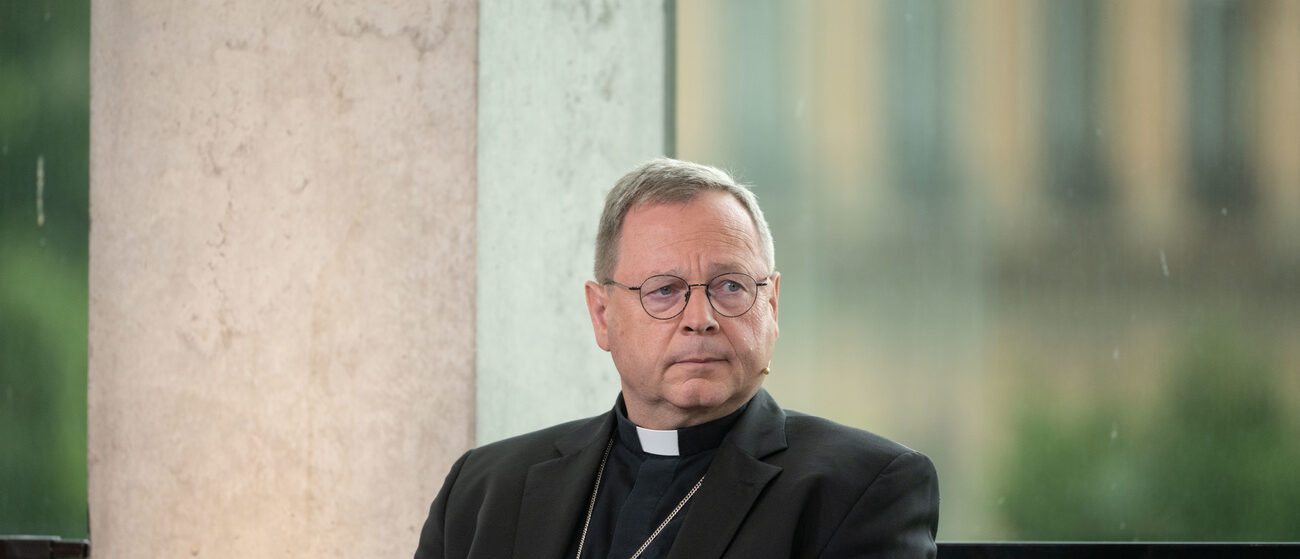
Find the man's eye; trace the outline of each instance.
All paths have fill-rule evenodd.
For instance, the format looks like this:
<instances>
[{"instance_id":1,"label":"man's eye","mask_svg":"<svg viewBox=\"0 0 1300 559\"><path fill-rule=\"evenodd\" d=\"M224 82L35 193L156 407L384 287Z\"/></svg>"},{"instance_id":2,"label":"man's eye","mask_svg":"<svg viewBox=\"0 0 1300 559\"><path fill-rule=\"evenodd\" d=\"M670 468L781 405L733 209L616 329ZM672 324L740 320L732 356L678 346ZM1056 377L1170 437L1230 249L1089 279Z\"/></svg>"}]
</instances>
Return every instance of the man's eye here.
<instances>
[{"instance_id":1,"label":"man's eye","mask_svg":"<svg viewBox=\"0 0 1300 559\"><path fill-rule=\"evenodd\" d=\"M733 292L738 291L742 288L738 282L728 280L723 282L722 289L727 292Z\"/></svg>"},{"instance_id":2,"label":"man's eye","mask_svg":"<svg viewBox=\"0 0 1300 559\"><path fill-rule=\"evenodd\" d=\"M653 291L653 294L659 296L670 296L674 294L676 290L674 286L670 285L665 285Z\"/></svg>"}]
</instances>

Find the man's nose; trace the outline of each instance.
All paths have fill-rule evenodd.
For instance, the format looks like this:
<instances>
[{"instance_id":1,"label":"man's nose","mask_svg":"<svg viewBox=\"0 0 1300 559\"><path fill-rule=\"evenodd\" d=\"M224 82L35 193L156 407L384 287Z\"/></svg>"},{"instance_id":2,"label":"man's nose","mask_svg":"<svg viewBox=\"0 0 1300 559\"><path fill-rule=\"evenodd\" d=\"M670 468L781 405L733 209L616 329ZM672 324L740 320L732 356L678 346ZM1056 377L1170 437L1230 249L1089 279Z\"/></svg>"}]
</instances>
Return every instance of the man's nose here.
<instances>
[{"instance_id":1,"label":"man's nose","mask_svg":"<svg viewBox=\"0 0 1300 559\"><path fill-rule=\"evenodd\" d=\"M684 330L703 333L709 333L717 331L718 327L715 314L707 295L706 286L691 285L687 295L686 307L683 311L681 324ZM693 289L700 286L701 290L697 295Z\"/></svg>"}]
</instances>

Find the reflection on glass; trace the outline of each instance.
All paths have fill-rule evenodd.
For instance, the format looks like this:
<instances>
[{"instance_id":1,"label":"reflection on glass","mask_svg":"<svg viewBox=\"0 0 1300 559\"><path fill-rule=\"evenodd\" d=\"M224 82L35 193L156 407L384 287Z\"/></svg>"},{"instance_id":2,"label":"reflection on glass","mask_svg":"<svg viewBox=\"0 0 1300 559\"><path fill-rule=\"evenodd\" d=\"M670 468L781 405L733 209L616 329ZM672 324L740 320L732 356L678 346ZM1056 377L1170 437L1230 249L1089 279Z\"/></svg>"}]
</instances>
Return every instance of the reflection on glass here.
<instances>
[{"instance_id":1,"label":"reflection on glass","mask_svg":"<svg viewBox=\"0 0 1300 559\"><path fill-rule=\"evenodd\" d=\"M773 229L782 281L782 334L767 385L785 406L823 414L906 442L935 457L943 486L942 540L1297 540L1300 532L1300 369L1300 33L1300 1L1002 1L793 2L733 0L677 4L677 156L725 166L755 186Z\"/></svg>"}]
</instances>

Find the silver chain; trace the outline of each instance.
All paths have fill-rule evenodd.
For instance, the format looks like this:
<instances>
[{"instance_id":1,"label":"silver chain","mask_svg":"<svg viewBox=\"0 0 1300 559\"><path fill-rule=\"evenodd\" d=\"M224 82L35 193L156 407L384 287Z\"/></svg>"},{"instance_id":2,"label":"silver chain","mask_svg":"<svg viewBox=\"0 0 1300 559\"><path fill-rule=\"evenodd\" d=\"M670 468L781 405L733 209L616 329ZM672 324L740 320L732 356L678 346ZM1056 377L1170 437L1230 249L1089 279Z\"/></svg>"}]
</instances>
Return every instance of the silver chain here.
<instances>
[{"instance_id":1,"label":"silver chain","mask_svg":"<svg viewBox=\"0 0 1300 559\"><path fill-rule=\"evenodd\" d=\"M604 471L614 441L612 436L605 449L600 466L597 473L596 479L583 528L576 559L581 559L583 547L585 542ZM660 533L693 496L701 486L704 479L703 475L685 496L668 515L649 537L629 559L637 559L644 552Z\"/></svg>"},{"instance_id":2,"label":"silver chain","mask_svg":"<svg viewBox=\"0 0 1300 559\"><path fill-rule=\"evenodd\" d=\"M629 559L637 559L648 547L651 543L692 497L702 484L704 477L703 475L687 494L641 546Z\"/></svg>"},{"instance_id":3,"label":"silver chain","mask_svg":"<svg viewBox=\"0 0 1300 559\"><path fill-rule=\"evenodd\" d=\"M589 506L583 528L576 559L581 559L583 547L593 513L604 469L614 441L611 437L605 449L595 482L595 486L589 504Z\"/></svg>"}]
</instances>

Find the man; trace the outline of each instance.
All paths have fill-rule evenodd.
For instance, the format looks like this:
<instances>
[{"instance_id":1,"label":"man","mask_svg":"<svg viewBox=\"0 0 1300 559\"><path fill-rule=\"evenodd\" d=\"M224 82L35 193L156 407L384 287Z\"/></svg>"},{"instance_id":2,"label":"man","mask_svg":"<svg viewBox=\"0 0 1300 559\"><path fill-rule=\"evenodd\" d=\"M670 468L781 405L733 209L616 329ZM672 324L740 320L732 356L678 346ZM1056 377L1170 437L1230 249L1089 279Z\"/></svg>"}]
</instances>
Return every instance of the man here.
<instances>
[{"instance_id":1,"label":"man","mask_svg":"<svg viewBox=\"0 0 1300 559\"><path fill-rule=\"evenodd\" d=\"M647 558L933 557L939 501L936 472L926 456L869 433L780 408L761 387L776 339L780 275L775 271L772 238L753 194L718 169L669 159L648 162L622 178L608 195L598 231L594 282L585 284L588 308L598 346L611 353L623 387L612 411L467 451L453 466L431 508L416 553L417 558Z\"/></svg>"}]
</instances>

